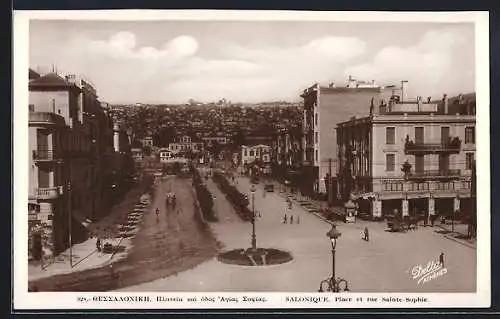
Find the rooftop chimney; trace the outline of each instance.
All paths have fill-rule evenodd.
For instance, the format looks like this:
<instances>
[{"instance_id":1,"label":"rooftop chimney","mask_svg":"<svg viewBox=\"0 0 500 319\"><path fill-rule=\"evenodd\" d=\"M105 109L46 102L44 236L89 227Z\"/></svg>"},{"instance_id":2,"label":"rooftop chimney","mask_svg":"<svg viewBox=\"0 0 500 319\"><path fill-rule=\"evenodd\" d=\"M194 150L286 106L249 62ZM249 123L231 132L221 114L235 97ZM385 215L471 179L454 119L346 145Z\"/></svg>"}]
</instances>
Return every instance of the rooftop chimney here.
<instances>
[{"instance_id":1,"label":"rooftop chimney","mask_svg":"<svg viewBox=\"0 0 500 319\"><path fill-rule=\"evenodd\" d=\"M406 80L402 80L401 83L401 99L400 97L401 102L405 101L406 99L406 90L408 81Z\"/></svg>"},{"instance_id":2,"label":"rooftop chimney","mask_svg":"<svg viewBox=\"0 0 500 319\"><path fill-rule=\"evenodd\" d=\"M444 109L444 114L448 114L449 113L449 109L448 100L447 94L445 94L443 95Z\"/></svg>"}]
</instances>

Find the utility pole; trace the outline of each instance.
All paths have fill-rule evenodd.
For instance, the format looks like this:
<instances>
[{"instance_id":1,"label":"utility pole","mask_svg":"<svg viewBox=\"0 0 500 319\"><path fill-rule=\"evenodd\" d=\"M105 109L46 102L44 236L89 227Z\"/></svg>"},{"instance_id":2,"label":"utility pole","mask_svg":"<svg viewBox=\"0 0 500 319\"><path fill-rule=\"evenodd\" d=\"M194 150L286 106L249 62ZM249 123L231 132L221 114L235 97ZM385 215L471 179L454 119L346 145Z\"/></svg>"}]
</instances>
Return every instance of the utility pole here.
<instances>
[{"instance_id":1,"label":"utility pole","mask_svg":"<svg viewBox=\"0 0 500 319\"><path fill-rule=\"evenodd\" d=\"M72 258L72 198L71 200L72 195L71 186L71 182L68 182L69 205L68 218L68 231L69 251L70 265L71 269L73 267ZM71 179L71 174L70 177Z\"/></svg>"},{"instance_id":2,"label":"utility pole","mask_svg":"<svg viewBox=\"0 0 500 319\"><path fill-rule=\"evenodd\" d=\"M475 223L477 222L476 211L476 162L474 159L472 163L471 185L471 190L470 194L471 202L471 214L469 222L469 233L471 237L475 236Z\"/></svg>"},{"instance_id":3,"label":"utility pole","mask_svg":"<svg viewBox=\"0 0 500 319\"><path fill-rule=\"evenodd\" d=\"M73 137L70 133L69 139L70 143L69 144L68 165L68 172L69 172L67 188L68 186L68 202L69 206L68 215L68 235L69 249L70 265L71 269L73 267L72 258L72 202L72 191L71 187L72 173L72 153L73 141Z\"/></svg>"},{"instance_id":4,"label":"utility pole","mask_svg":"<svg viewBox=\"0 0 500 319\"><path fill-rule=\"evenodd\" d=\"M332 203L332 197L331 199L332 191L332 160L333 159L329 158L329 175L328 186L329 184L328 191L328 204L331 205Z\"/></svg>"}]
</instances>

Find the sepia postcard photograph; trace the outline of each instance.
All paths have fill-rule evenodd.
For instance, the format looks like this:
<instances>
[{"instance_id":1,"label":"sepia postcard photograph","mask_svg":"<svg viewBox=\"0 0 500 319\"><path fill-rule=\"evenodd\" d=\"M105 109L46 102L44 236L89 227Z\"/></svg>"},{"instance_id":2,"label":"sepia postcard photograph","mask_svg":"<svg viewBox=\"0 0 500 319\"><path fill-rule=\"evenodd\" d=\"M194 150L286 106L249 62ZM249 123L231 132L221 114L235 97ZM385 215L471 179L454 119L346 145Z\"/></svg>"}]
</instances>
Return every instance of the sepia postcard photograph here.
<instances>
[{"instance_id":1,"label":"sepia postcard photograph","mask_svg":"<svg viewBox=\"0 0 500 319\"><path fill-rule=\"evenodd\" d=\"M489 307L490 299L489 37L487 12L361 12L125 11L14 11L14 252L14 307L22 309L82 309L301 308Z\"/></svg>"}]
</instances>

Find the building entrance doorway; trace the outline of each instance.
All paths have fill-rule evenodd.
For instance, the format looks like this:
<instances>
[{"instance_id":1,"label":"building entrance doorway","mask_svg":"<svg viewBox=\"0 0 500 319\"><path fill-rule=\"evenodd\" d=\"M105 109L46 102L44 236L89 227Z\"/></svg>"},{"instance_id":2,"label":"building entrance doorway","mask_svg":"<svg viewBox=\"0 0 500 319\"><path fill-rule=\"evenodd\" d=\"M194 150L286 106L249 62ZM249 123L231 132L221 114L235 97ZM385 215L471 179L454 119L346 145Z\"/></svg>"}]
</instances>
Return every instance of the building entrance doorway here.
<instances>
[{"instance_id":1,"label":"building entrance doorway","mask_svg":"<svg viewBox=\"0 0 500 319\"><path fill-rule=\"evenodd\" d=\"M426 198L417 198L413 199L409 199L409 215L411 216L415 216L421 214L426 214L424 213L428 211L428 199Z\"/></svg>"},{"instance_id":2,"label":"building entrance doorway","mask_svg":"<svg viewBox=\"0 0 500 319\"><path fill-rule=\"evenodd\" d=\"M31 244L29 248L30 248L31 258L33 260L41 260L42 256L42 239L41 232L36 232L32 234L31 235Z\"/></svg>"},{"instance_id":3,"label":"building entrance doorway","mask_svg":"<svg viewBox=\"0 0 500 319\"><path fill-rule=\"evenodd\" d=\"M436 215L445 216L449 216L453 215L454 207L454 205L453 198L439 198L435 199L435 207Z\"/></svg>"},{"instance_id":4,"label":"building entrance doorway","mask_svg":"<svg viewBox=\"0 0 500 319\"><path fill-rule=\"evenodd\" d=\"M383 216L393 215L395 209L396 210L397 210L400 215L402 212L402 200L400 199L394 199L392 200L383 200L382 203L382 212Z\"/></svg>"}]
</instances>

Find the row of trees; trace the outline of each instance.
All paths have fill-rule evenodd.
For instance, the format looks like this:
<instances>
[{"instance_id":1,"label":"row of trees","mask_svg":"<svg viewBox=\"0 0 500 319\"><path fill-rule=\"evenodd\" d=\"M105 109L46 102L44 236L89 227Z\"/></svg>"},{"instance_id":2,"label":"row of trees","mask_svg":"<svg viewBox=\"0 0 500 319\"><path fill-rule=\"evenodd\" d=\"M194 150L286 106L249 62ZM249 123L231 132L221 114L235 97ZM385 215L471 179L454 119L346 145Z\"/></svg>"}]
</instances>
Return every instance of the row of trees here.
<instances>
[{"instance_id":1,"label":"row of trees","mask_svg":"<svg viewBox=\"0 0 500 319\"><path fill-rule=\"evenodd\" d=\"M200 207L202 213L205 220L211 222L218 221L213 208L214 206L212 194L211 194L203 183L202 179L197 169L193 168L192 170L193 174L193 179L192 183L195 190L196 194Z\"/></svg>"},{"instance_id":2,"label":"row of trees","mask_svg":"<svg viewBox=\"0 0 500 319\"><path fill-rule=\"evenodd\" d=\"M232 205L235 211L242 220L247 221L251 221L253 213L248 207L249 202L248 198L244 194L240 193L236 187L230 184L224 175L218 172L214 172L213 176L213 180Z\"/></svg>"}]
</instances>

